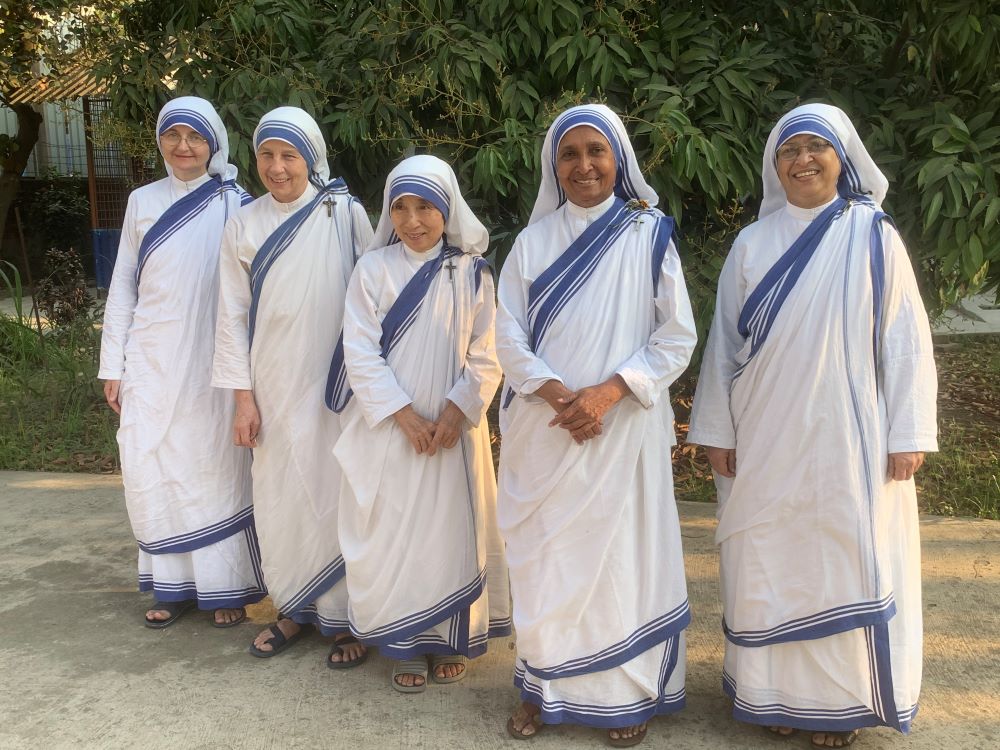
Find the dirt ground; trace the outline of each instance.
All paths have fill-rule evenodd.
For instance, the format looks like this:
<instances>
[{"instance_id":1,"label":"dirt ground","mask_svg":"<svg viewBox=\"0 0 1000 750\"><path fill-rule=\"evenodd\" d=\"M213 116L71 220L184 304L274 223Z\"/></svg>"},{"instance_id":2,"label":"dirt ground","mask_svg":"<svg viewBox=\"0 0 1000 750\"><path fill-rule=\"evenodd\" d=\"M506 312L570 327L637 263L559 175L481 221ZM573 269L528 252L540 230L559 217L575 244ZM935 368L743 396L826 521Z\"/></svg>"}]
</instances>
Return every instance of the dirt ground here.
<instances>
[{"instance_id":1,"label":"dirt ground","mask_svg":"<svg viewBox=\"0 0 1000 750\"><path fill-rule=\"evenodd\" d=\"M472 664L468 679L454 686L431 685L421 696L403 696L389 688L391 663L377 654L358 670L338 673L324 668L327 645L315 635L273 660L256 660L246 653L247 644L274 613L266 603L252 608L250 622L225 631L211 628L209 613L191 613L166 631L153 631L140 624L149 597L136 593L135 548L126 519L119 476L0 472L0 715L0 748L140 748L144 749L315 748L485 749L514 747L502 727L518 696L511 684L512 639L492 642L489 653ZM1000 742L1000 522L931 517L922 520L925 623L924 689L913 733L905 738L887 729L865 730L855 747L865 750L994 750ZM675 716L654 720L642 748L706 750L720 748L808 748L807 735L781 741L734 721L720 683L722 652L713 505L680 502L693 623L688 631L687 708ZM531 745L538 748L604 747L604 736L593 729L549 726Z\"/></svg>"}]
</instances>

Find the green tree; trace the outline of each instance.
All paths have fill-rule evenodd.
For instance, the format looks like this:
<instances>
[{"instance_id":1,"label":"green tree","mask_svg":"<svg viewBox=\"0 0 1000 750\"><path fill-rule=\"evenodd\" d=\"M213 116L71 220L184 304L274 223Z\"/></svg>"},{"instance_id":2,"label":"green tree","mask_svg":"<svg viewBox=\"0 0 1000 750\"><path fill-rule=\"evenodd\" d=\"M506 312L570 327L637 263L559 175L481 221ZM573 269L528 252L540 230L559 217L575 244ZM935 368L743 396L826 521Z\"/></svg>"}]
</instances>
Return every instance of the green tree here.
<instances>
[{"instance_id":1,"label":"green tree","mask_svg":"<svg viewBox=\"0 0 1000 750\"><path fill-rule=\"evenodd\" d=\"M930 303L944 304L973 289L1000 285L1000 199L997 188L1000 92L997 81L1000 17L989 2L777 2L738 7L723 2L663 4L641 0L530 0L330 2L319 0L201 0L172 6L148 0L131 4L123 15L107 66L121 119L149 128L160 105L173 94L194 93L214 101L231 130L234 159L253 188L250 135L259 116L278 104L300 105L314 114L326 132L333 167L371 207L379 205L383 178L395 161L412 150L433 152L452 162L475 208L490 226L499 261L529 214L538 184L540 138L556 113L570 103L603 100L623 115L646 173L681 226L688 278L702 323L709 319L717 273L736 229L753 219L759 198L762 149L767 132L782 113L799 102L821 98L845 107L893 183L887 208L895 215L918 263Z\"/></svg>"}]
</instances>

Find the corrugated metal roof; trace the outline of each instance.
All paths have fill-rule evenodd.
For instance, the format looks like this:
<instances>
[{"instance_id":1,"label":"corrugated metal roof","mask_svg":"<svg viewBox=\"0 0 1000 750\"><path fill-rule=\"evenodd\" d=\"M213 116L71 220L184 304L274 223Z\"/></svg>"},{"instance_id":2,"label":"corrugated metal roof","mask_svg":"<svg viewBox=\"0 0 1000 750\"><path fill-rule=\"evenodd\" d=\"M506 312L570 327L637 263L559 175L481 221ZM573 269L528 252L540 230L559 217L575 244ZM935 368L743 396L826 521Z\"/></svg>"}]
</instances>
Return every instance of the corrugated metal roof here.
<instances>
[{"instance_id":1,"label":"corrugated metal roof","mask_svg":"<svg viewBox=\"0 0 1000 750\"><path fill-rule=\"evenodd\" d=\"M55 102L87 96L93 97L107 93L107 83L97 81L91 69L81 66L77 66L58 76L49 75L43 76L13 92L7 99L12 104L38 104Z\"/></svg>"}]
</instances>

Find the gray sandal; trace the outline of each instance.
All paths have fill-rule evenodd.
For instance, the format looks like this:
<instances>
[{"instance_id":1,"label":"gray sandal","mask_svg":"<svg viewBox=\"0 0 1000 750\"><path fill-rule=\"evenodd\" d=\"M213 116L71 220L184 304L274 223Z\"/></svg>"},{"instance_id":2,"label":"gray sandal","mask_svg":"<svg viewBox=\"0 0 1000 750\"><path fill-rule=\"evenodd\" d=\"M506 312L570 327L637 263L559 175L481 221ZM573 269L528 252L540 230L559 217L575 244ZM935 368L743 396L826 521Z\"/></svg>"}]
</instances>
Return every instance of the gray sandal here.
<instances>
[{"instance_id":1,"label":"gray sandal","mask_svg":"<svg viewBox=\"0 0 1000 750\"><path fill-rule=\"evenodd\" d=\"M467 663L467 659L461 655L431 655L430 660L431 673L435 683L441 684L445 684L457 682L465 678L468 670ZM463 665L463 670L456 675L451 677L437 677L437 667L446 665Z\"/></svg>"},{"instance_id":2,"label":"gray sandal","mask_svg":"<svg viewBox=\"0 0 1000 750\"><path fill-rule=\"evenodd\" d=\"M424 656L412 659L400 660L395 663L393 668L391 684L394 689L400 692L407 693L419 693L424 691L427 685L428 671L427 662ZM396 677L402 675L413 675L422 677L424 681L419 685L404 686L397 682Z\"/></svg>"}]
</instances>

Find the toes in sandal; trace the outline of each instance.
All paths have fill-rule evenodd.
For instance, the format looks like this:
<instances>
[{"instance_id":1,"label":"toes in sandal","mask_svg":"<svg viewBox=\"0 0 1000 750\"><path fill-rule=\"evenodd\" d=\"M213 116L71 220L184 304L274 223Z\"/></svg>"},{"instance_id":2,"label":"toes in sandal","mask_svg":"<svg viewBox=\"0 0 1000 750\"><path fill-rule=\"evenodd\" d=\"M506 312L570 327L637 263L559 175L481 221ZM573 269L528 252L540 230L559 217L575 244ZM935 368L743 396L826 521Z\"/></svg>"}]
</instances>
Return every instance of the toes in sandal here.
<instances>
[{"instance_id":1,"label":"toes in sandal","mask_svg":"<svg viewBox=\"0 0 1000 750\"><path fill-rule=\"evenodd\" d=\"M432 655L430 660L431 672L434 682L440 684L445 684L457 682L465 678L467 671L467 661L465 657L460 655ZM462 665L463 669L456 675L448 677L439 677L437 674L437 667L446 665Z\"/></svg>"},{"instance_id":2,"label":"toes in sandal","mask_svg":"<svg viewBox=\"0 0 1000 750\"><path fill-rule=\"evenodd\" d=\"M852 745L857 739L859 735L859 730L851 730L843 732L821 732L828 738L832 737L835 744L831 745L825 743L818 743L811 741L812 747L825 748L830 748L834 750Z\"/></svg>"},{"instance_id":3,"label":"toes in sandal","mask_svg":"<svg viewBox=\"0 0 1000 750\"><path fill-rule=\"evenodd\" d=\"M157 629L163 629L173 624L181 615L195 606L196 602L193 600L185 600L181 601L167 602L155 601L148 611L165 611L169 613L169 617L164 620L158 620L150 619L147 615L144 619L146 627Z\"/></svg>"},{"instance_id":4,"label":"toes in sandal","mask_svg":"<svg viewBox=\"0 0 1000 750\"><path fill-rule=\"evenodd\" d=\"M532 740L545 726L540 717L540 713L536 713L530 716L528 723L523 725L521 730L517 729L514 722L514 715L508 719L506 727L508 734L512 737L519 740ZM522 730L529 725L533 727L535 731L530 734L525 734Z\"/></svg>"},{"instance_id":5,"label":"toes in sandal","mask_svg":"<svg viewBox=\"0 0 1000 750\"><path fill-rule=\"evenodd\" d=\"M769 737L770 736L779 739L785 739L790 738L798 734L798 730L794 728L784 727L777 725L769 725L764 727ZM782 729L789 729L786 732L780 731Z\"/></svg>"},{"instance_id":6,"label":"toes in sandal","mask_svg":"<svg viewBox=\"0 0 1000 750\"><path fill-rule=\"evenodd\" d=\"M644 740L647 732L647 726L643 726L637 733L629 737L612 738L609 733L608 740L608 744L613 747L620 748L636 746ZM622 731L620 729L615 731Z\"/></svg>"},{"instance_id":7,"label":"toes in sandal","mask_svg":"<svg viewBox=\"0 0 1000 750\"><path fill-rule=\"evenodd\" d=\"M242 607L233 609L238 609L240 613L238 617L228 622L218 622L215 618L215 613L220 610L214 610L212 624L216 628L228 628L233 627L245 621L247 616L246 609Z\"/></svg>"},{"instance_id":8,"label":"toes in sandal","mask_svg":"<svg viewBox=\"0 0 1000 750\"><path fill-rule=\"evenodd\" d=\"M418 693L422 692L426 689L428 673L427 660L422 657L412 659L400 660L395 663L393 668L391 684L394 689L400 692L407 693ZM406 686L399 683L396 678L402 675L413 675L422 677L424 681L419 685L412 685Z\"/></svg>"},{"instance_id":9,"label":"toes in sandal","mask_svg":"<svg viewBox=\"0 0 1000 750\"><path fill-rule=\"evenodd\" d=\"M356 637L351 634L347 634L335 639L330 649L326 662L327 666L331 669L341 670L354 668L359 666L367 660L370 652L366 649L358 658L351 660L345 660L346 652L343 647L359 643ZM338 653L341 657L341 661L335 662L329 658Z\"/></svg>"},{"instance_id":10,"label":"toes in sandal","mask_svg":"<svg viewBox=\"0 0 1000 750\"><path fill-rule=\"evenodd\" d=\"M276 623L268 628L273 636L264 642L271 645L271 650L267 651L260 649L251 643L248 650L251 655L260 658L269 658L278 655L289 648L302 638L306 626L300 626L300 629L294 634L286 637Z\"/></svg>"}]
</instances>

